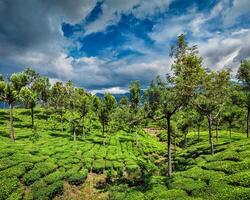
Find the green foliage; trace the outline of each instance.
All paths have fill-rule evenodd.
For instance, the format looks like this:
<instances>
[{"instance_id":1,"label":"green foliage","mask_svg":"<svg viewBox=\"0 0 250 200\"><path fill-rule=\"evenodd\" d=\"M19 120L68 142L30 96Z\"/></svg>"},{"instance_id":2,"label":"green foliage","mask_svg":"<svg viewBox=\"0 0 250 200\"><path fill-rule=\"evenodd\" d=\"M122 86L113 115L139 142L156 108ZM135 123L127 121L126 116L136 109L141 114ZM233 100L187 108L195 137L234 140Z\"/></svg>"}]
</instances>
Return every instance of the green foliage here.
<instances>
[{"instance_id":1,"label":"green foliage","mask_svg":"<svg viewBox=\"0 0 250 200\"><path fill-rule=\"evenodd\" d=\"M70 169L67 173L67 179L70 184L73 184L78 185L84 181L87 177L88 171L87 169L83 169L79 170L77 168L75 169Z\"/></svg>"},{"instance_id":2,"label":"green foliage","mask_svg":"<svg viewBox=\"0 0 250 200\"><path fill-rule=\"evenodd\" d=\"M10 195L16 190L20 187L20 183L18 179L18 178L15 177L11 178L5 178L1 177L0 180L0 199L3 200L8 199L6 198Z\"/></svg>"},{"instance_id":3,"label":"green foliage","mask_svg":"<svg viewBox=\"0 0 250 200\"><path fill-rule=\"evenodd\" d=\"M237 186L250 187L250 170L248 170L246 171L240 172L226 177L224 180L229 184L235 186Z\"/></svg>"}]
</instances>

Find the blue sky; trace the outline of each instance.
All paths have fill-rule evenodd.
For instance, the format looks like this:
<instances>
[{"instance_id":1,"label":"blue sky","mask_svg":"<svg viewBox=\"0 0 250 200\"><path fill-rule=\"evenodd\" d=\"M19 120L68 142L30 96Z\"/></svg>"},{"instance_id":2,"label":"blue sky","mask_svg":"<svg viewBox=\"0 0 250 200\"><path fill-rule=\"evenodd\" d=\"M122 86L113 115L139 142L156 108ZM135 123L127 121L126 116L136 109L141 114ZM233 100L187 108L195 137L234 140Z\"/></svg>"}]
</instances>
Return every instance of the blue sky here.
<instances>
[{"instance_id":1,"label":"blue sky","mask_svg":"<svg viewBox=\"0 0 250 200\"><path fill-rule=\"evenodd\" d=\"M177 36L182 33L186 34L190 46L196 43L203 58L204 67L219 70L229 66L235 75L241 59L250 59L250 0L244 0L152 0L148 1L138 0L105 0L101 1L89 0L66 0L62 1L54 0L28 0L24 2L19 0L1 0L0 5L0 72L7 76L15 71L19 71L27 67L32 67L42 74L50 77L51 82L73 80L76 84L94 92L101 92L108 91L114 93L120 93L125 92L130 81L139 79L144 89L157 74L163 76L170 71L172 61L169 55L170 46L175 42Z\"/></svg>"}]
</instances>

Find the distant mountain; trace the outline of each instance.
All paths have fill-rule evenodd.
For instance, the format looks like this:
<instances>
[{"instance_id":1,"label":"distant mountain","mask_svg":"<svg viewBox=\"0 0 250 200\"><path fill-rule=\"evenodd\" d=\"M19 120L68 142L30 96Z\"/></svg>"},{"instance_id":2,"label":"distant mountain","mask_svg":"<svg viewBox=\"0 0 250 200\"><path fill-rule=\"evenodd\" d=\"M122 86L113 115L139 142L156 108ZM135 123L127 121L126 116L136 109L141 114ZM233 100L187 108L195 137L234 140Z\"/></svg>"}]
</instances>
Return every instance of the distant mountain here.
<instances>
[{"instance_id":1,"label":"distant mountain","mask_svg":"<svg viewBox=\"0 0 250 200\"><path fill-rule=\"evenodd\" d=\"M112 94L115 98L117 102L119 102L123 96L127 96L129 99L130 93L125 93L123 94ZM104 96L104 94L102 93L96 93L95 95L101 98L105 97Z\"/></svg>"}]
</instances>

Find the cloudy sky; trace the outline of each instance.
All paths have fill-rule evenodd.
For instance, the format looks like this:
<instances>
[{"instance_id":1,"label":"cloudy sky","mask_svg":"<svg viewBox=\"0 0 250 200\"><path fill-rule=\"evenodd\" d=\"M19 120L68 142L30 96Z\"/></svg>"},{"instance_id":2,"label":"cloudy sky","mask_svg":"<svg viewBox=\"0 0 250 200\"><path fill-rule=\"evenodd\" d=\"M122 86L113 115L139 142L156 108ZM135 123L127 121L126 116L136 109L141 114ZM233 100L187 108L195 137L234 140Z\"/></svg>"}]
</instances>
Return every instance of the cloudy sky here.
<instances>
[{"instance_id":1,"label":"cloudy sky","mask_svg":"<svg viewBox=\"0 0 250 200\"><path fill-rule=\"evenodd\" d=\"M89 0L0 0L0 72L7 76L13 72L20 71L26 67L32 67L43 75L49 76L52 82L59 81L73 80L77 86L81 86L91 91L108 91L114 93L121 93L125 91L130 81L139 79L145 88L156 75L163 75L170 71L171 63L169 56L169 49L180 33L185 33L190 44L197 44L200 52L204 59L204 66L216 70L229 66L235 73L241 59L250 59L250 0L244 0L135 0L105 0L101 1Z\"/></svg>"}]
</instances>

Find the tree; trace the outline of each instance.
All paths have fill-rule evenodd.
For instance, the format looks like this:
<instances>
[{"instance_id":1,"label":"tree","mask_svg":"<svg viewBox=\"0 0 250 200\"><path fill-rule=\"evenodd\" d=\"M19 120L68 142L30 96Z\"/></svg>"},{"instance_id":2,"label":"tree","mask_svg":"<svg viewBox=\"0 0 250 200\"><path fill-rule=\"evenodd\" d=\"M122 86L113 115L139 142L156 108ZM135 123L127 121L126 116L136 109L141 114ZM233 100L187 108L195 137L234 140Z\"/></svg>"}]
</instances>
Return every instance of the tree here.
<instances>
[{"instance_id":1,"label":"tree","mask_svg":"<svg viewBox=\"0 0 250 200\"><path fill-rule=\"evenodd\" d=\"M38 100L42 102L45 112L46 121L48 121L48 112L47 110L50 92L50 88L51 86L47 77L38 77L34 82L32 86L32 90L36 92L38 97Z\"/></svg>"},{"instance_id":2,"label":"tree","mask_svg":"<svg viewBox=\"0 0 250 200\"><path fill-rule=\"evenodd\" d=\"M109 125L107 124L109 123L111 114L115 108L117 103L113 95L109 94L110 93L105 93L104 98L98 106L99 107L98 112L98 116L100 121L102 125L103 143L104 146L105 144L105 127Z\"/></svg>"},{"instance_id":3,"label":"tree","mask_svg":"<svg viewBox=\"0 0 250 200\"><path fill-rule=\"evenodd\" d=\"M189 132L189 129L194 125L195 119L195 110L189 106L183 109L178 113L176 119L177 117L177 126L180 131L181 131L184 136L184 146L186 149L187 145L187 136Z\"/></svg>"},{"instance_id":4,"label":"tree","mask_svg":"<svg viewBox=\"0 0 250 200\"><path fill-rule=\"evenodd\" d=\"M228 70L221 70L223 71L215 72L208 72L202 76L202 82L200 85L199 90L196 97L193 102L196 106L200 113L207 117L208 122L209 138L210 147L212 156L214 153L213 137L212 128L212 124L213 120L215 120L221 112L225 104L228 88L229 81L230 79L230 71Z\"/></svg>"},{"instance_id":5,"label":"tree","mask_svg":"<svg viewBox=\"0 0 250 200\"><path fill-rule=\"evenodd\" d=\"M227 99L225 105L222 115L222 118L224 122L228 123L228 127L229 133L230 138L231 138L231 134L234 122L239 118L242 112L242 109L237 105L241 105L241 100L242 102L241 96L241 92L239 89L239 85L234 84L236 83L231 83L229 89L229 94Z\"/></svg>"},{"instance_id":6,"label":"tree","mask_svg":"<svg viewBox=\"0 0 250 200\"><path fill-rule=\"evenodd\" d=\"M10 125L10 137L12 142L15 142L14 130L13 117L13 104L17 101L19 93L22 87L26 86L28 83L28 79L26 74L22 72L18 72L20 73L15 73L10 77L9 81L6 82L4 90L4 98L7 103L8 103L9 107Z\"/></svg>"},{"instance_id":7,"label":"tree","mask_svg":"<svg viewBox=\"0 0 250 200\"><path fill-rule=\"evenodd\" d=\"M131 116L129 122L130 120L130 125L131 127L135 127L139 125L140 121L140 116L137 115L141 112L137 112L139 111L139 104L141 100L141 86L139 81L132 81L129 86L130 96L130 110ZM138 129L136 129L136 145L138 145Z\"/></svg>"},{"instance_id":8,"label":"tree","mask_svg":"<svg viewBox=\"0 0 250 200\"><path fill-rule=\"evenodd\" d=\"M60 116L61 124L61 131L63 134L64 128L64 116L66 104L66 90L62 82L57 82L52 86L49 99L49 104L53 107L56 114Z\"/></svg>"},{"instance_id":9,"label":"tree","mask_svg":"<svg viewBox=\"0 0 250 200\"><path fill-rule=\"evenodd\" d=\"M247 124L246 133L248 138L249 136L249 130L250 112L250 62L249 60L245 60L243 61L242 61L238 70L237 77L238 79L242 84L245 97L244 98L244 107L246 107L247 111L247 116L246 118Z\"/></svg>"},{"instance_id":10,"label":"tree","mask_svg":"<svg viewBox=\"0 0 250 200\"><path fill-rule=\"evenodd\" d=\"M167 132L168 164L168 170L167 175L170 176L172 175L172 168L171 145L171 118L181 107L185 106L189 102L190 98L194 97L196 92L198 83L199 81L199 77L203 74L202 61L201 57L198 54L196 47L188 47L183 34L178 37L177 45L172 48L172 55L175 59L173 66L172 64L173 75L167 75L166 79L164 80L158 77L156 79L150 86L148 93L148 100L151 111L149 112L151 116L159 115L158 119L166 119L167 128ZM153 103L152 99L158 100Z\"/></svg>"},{"instance_id":11,"label":"tree","mask_svg":"<svg viewBox=\"0 0 250 200\"><path fill-rule=\"evenodd\" d=\"M32 85L36 80L37 79L39 78L39 74L34 70L30 68L26 68L23 73L26 75L27 79L27 84L30 88Z\"/></svg>"},{"instance_id":12,"label":"tree","mask_svg":"<svg viewBox=\"0 0 250 200\"><path fill-rule=\"evenodd\" d=\"M31 109L31 125L33 130L34 128L34 109L36 105L37 99L37 94L30 89L26 86L24 88L23 86L21 90L20 91L19 97L20 101L24 104L25 107Z\"/></svg>"},{"instance_id":13,"label":"tree","mask_svg":"<svg viewBox=\"0 0 250 200\"><path fill-rule=\"evenodd\" d=\"M0 75L0 101L1 103L5 101L5 95L4 93L5 85L4 79L1 73Z\"/></svg>"},{"instance_id":14,"label":"tree","mask_svg":"<svg viewBox=\"0 0 250 200\"><path fill-rule=\"evenodd\" d=\"M125 107L129 106L129 101L127 96L122 96L122 98L120 100L119 104L121 107Z\"/></svg>"},{"instance_id":15,"label":"tree","mask_svg":"<svg viewBox=\"0 0 250 200\"><path fill-rule=\"evenodd\" d=\"M200 129L204 120L204 114L203 116L200 112L196 111L194 113L194 124L196 125L197 129L198 142L200 142Z\"/></svg>"},{"instance_id":16,"label":"tree","mask_svg":"<svg viewBox=\"0 0 250 200\"><path fill-rule=\"evenodd\" d=\"M90 98L84 90L80 88L76 88L78 89L76 91L78 96L76 100L77 102L76 104L78 112L80 113L80 118L82 122L81 122L82 124L83 134L85 138L85 129L84 122L85 118L89 112L90 110Z\"/></svg>"}]
</instances>

